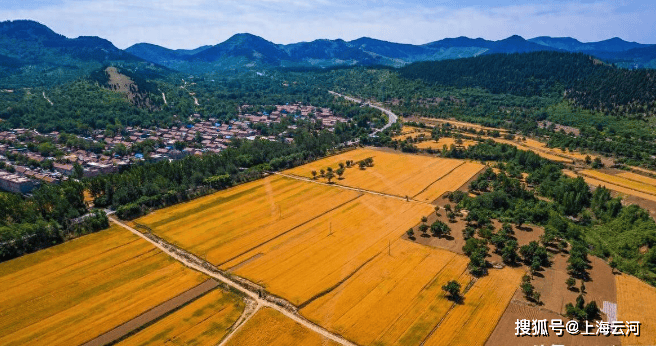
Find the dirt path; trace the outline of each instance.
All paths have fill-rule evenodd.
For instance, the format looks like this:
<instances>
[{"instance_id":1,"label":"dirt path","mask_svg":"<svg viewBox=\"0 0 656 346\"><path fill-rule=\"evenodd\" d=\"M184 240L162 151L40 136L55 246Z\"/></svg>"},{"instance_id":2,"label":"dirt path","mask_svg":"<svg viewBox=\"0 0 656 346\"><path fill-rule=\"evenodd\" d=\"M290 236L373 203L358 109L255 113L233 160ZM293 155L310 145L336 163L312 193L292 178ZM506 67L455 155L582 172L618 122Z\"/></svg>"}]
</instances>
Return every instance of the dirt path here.
<instances>
[{"instance_id":1,"label":"dirt path","mask_svg":"<svg viewBox=\"0 0 656 346\"><path fill-rule=\"evenodd\" d=\"M433 204L427 202L421 201L411 198L406 198L406 197L389 194L374 191L342 185L334 183L330 184L299 176L278 172L271 172L274 174L294 179L317 184L350 190L379 196L392 198L401 200L411 202L419 203L433 206Z\"/></svg>"},{"instance_id":2,"label":"dirt path","mask_svg":"<svg viewBox=\"0 0 656 346\"><path fill-rule=\"evenodd\" d=\"M153 308L125 323L120 325L113 329L81 345L84 346L101 346L115 341L135 330L153 321L188 302L197 298L214 289L218 286L218 281L209 279L199 285Z\"/></svg>"},{"instance_id":3,"label":"dirt path","mask_svg":"<svg viewBox=\"0 0 656 346\"><path fill-rule=\"evenodd\" d=\"M142 233L135 229L119 221L113 217L109 217L110 221L128 230L134 234L146 240L171 257L188 267L203 273L229 286L242 293L254 301L261 307L269 307L281 313L287 317L307 328L333 341L346 346L354 346L356 345L339 335L333 333L301 316L294 305L283 299L270 294L257 286L242 278L227 276L211 264L186 251L166 242L158 237L150 233Z\"/></svg>"},{"instance_id":4,"label":"dirt path","mask_svg":"<svg viewBox=\"0 0 656 346\"><path fill-rule=\"evenodd\" d=\"M162 92L162 97L165 104L166 105L168 105L166 98L166 96L164 92Z\"/></svg>"},{"instance_id":5,"label":"dirt path","mask_svg":"<svg viewBox=\"0 0 656 346\"><path fill-rule=\"evenodd\" d=\"M232 328L232 329L223 339L217 346L223 346L227 344L227 343L241 328L249 320L260 310L261 306L257 301L248 301L246 307L238 320Z\"/></svg>"}]
</instances>

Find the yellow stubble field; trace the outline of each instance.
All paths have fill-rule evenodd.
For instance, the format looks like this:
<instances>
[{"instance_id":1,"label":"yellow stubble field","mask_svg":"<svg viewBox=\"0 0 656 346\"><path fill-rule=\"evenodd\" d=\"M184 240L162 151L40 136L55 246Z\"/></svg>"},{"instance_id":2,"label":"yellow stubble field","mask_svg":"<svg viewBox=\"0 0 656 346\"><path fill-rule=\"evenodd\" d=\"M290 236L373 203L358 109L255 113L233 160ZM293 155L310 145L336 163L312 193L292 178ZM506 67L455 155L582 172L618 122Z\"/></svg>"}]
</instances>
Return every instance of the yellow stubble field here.
<instances>
[{"instance_id":1,"label":"yellow stubble field","mask_svg":"<svg viewBox=\"0 0 656 346\"><path fill-rule=\"evenodd\" d=\"M500 138L484 137L487 139L491 139L496 142L499 143L511 145L516 147L520 150L531 151L543 158L556 162L568 163L572 163L573 159L560 156L548 150L544 150L541 146L537 145L532 147L518 142L506 139ZM539 142L533 141L541 144L543 144Z\"/></svg>"},{"instance_id":2,"label":"yellow stubble field","mask_svg":"<svg viewBox=\"0 0 656 346\"><path fill-rule=\"evenodd\" d=\"M48 345L70 345L83 343L94 338L203 282L206 278L201 274L186 268L166 255L144 240L117 226L113 226L108 230L85 236L54 247L31 254L0 264L0 345L11 345L39 344Z\"/></svg>"},{"instance_id":3,"label":"yellow stubble field","mask_svg":"<svg viewBox=\"0 0 656 346\"><path fill-rule=\"evenodd\" d=\"M307 328L288 318L278 311L268 308L262 308L242 327L227 342L228 346L260 345L275 346L301 345L306 346L337 346L338 344Z\"/></svg>"},{"instance_id":4,"label":"yellow stubble field","mask_svg":"<svg viewBox=\"0 0 656 346\"><path fill-rule=\"evenodd\" d=\"M483 165L452 159L437 158L417 155L395 153L372 149L358 149L330 157L286 171L285 173L311 178L313 170L318 171L331 167L336 170L339 163L348 160L358 161L371 156L374 160L374 166L361 170L357 167L346 169L342 180L334 180L337 184L404 197L405 196L414 196L421 193L437 180L447 175L463 173L454 171L464 165L483 168ZM443 189L438 189L436 193L431 194L428 188L429 192L424 193L424 200L431 201L439 197ZM444 186L445 190L452 191L462 186ZM318 178L321 182L326 179ZM464 181L466 182L471 176Z\"/></svg>"},{"instance_id":5,"label":"yellow stubble field","mask_svg":"<svg viewBox=\"0 0 656 346\"><path fill-rule=\"evenodd\" d=\"M471 279L466 270L468 258L445 250L429 248L409 241L399 239L392 244L390 251L380 254L337 288L303 308L300 312L316 323L345 336L356 343L364 345L417 345L423 341L454 304L445 298L441 286L450 280L458 280L464 288Z\"/></svg>"},{"instance_id":6,"label":"yellow stubble field","mask_svg":"<svg viewBox=\"0 0 656 346\"><path fill-rule=\"evenodd\" d=\"M620 321L637 321L641 322L640 331L640 336L636 336L632 334L622 337L622 344L627 345L652 345L656 344L656 288L653 287L632 276L624 274L616 276L617 298L617 316Z\"/></svg>"},{"instance_id":7,"label":"yellow stubble field","mask_svg":"<svg viewBox=\"0 0 656 346\"><path fill-rule=\"evenodd\" d=\"M133 345L199 345L218 344L227 333L232 325L236 322L244 308L244 301L235 294L216 289L194 301L117 344L122 346Z\"/></svg>"}]
</instances>

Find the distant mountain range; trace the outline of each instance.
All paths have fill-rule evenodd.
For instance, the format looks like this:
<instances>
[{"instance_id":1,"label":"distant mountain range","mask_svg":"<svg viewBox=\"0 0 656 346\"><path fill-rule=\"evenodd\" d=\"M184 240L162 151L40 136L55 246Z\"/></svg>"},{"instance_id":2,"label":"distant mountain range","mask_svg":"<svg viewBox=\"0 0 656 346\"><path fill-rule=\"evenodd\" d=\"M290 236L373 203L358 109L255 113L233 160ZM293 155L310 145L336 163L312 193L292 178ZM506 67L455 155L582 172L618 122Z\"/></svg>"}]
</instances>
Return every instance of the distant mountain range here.
<instances>
[{"instance_id":1,"label":"distant mountain range","mask_svg":"<svg viewBox=\"0 0 656 346\"><path fill-rule=\"evenodd\" d=\"M513 36L497 41L466 37L448 38L421 45L395 43L365 37L350 41L321 39L313 41L290 44L277 44L251 34L236 34L224 42L211 46L204 46L191 50L174 50L147 43L136 44L122 51L104 38L92 37L66 38L38 22L26 20L0 22L0 87L8 87L16 85L39 85L78 78L106 65L116 65L135 71L154 73L165 73L171 70L196 74L234 70L280 67L318 68L338 66L366 66L381 65L397 67L420 61L454 59L499 53L521 53L543 51L581 52L624 67L647 67L656 68L656 46L624 41L620 38L584 43L572 38L537 37L527 40L519 36Z\"/></svg>"}]
</instances>

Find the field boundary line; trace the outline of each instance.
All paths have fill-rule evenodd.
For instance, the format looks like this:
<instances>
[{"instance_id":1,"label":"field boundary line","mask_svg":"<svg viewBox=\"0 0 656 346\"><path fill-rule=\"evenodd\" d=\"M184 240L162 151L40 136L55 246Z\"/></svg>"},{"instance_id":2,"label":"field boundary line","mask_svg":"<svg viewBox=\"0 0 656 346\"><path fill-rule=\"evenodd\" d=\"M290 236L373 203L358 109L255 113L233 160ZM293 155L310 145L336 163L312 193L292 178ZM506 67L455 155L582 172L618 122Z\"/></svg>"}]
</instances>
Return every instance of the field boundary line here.
<instances>
[{"instance_id":1,"label":"field boundary line","mask_svg":"<svg viewBox=\"0 0 656 346\"><path fill-rule=\"evenodd\" d=\"M453 303L449 309L436 324L429 333L422 341L419 345L420 346L424 346L425 344L441 325L441 324L450 314L458 304L457 302L453 302ZM468 284L469 288L470 286L471 288L472 282L475 282L475 278L472 278ZM466 293L467 289L466 287L462 294L463 298ZM463 272L464 273L466 272L466 268Z\"/></svg>"},{"instance_id":2,"label":"field boundary line","mask_svg":"<svg viewBox=\"0 0 656 346\"><path fill-rule=\"evenodd\" d=\"M450 175L452 173L457 169L462 166L467 162L464 161L449 171L445 174L438 178L434 181L429 184L423 189L412 197L413 199L422 193L426 191L430 187L434 184L446 177Z\"/></svg>"},{"instance_id":3,"label":"field boundary line","mask_svg":"<svg viewBox=\"0 0 656 346\"><path fill-rule=\"evenodd\" d=\"M354 201L363 196L361 194L330 209L325 212L318 215L295 226L275 236L274 237L256 245L226 260L218 265L219 266L223 265L233 260L270 242L306 224L311 222L316 219L325 215L340 208L345 205ZM241 264L241 262L238 264L237 265Z\"/></svg>"},{"instance_id":4,"label":"field boundary line","mask_svg":"<svg viewBox=\"0 0 656 346\"><path fill-rule=\"evenodd\" d=\"M265 307L269 307L279 312L308 329L335 342L345 346L357 346L355 344L340 335L331 332L315 323L300 315L294 305L283 299L275 296L265 291L256 289L249 287L245 281L236 281L228 276L210 263L178 247L166 242L160 238L152 234L144 234L120 221L113 217L109 217L110 221L124 228L152 244L177 261L188 267L211 277L240 292L255 301L260 305Z\"/></svg>"},{"instance_id":5,"label":"field boundary line","mask_svg":"<svg viewBox=\"0 0 656 346\"><path fill-rule=\"evenodd\" d=\"M373 191L360 188L352 187L334 183L332 184L320 182L312 179L296 175L279 172L271 172L274 174L289 178L307 182L317 184L339 188L354 191L385 197L397 199L408 202L412 202L434 206L430 203L421 201L400 196Z\"/></svg>"},{"instance_id":6,"label":"field boundary line","mask_svg":"<svg viewBox=\"0 0 656 346\"><path fill-rule=\"evenodd\" d=\"M332 286L315 295L311 297L307 300L299 305L298 308L300 310L307 306L316 300L328 294L338 287L344 283L353 276L361 269L375 258L380 255L382 251L374 255L350 273L344 278Z\"/></svg>"}]
</instances>

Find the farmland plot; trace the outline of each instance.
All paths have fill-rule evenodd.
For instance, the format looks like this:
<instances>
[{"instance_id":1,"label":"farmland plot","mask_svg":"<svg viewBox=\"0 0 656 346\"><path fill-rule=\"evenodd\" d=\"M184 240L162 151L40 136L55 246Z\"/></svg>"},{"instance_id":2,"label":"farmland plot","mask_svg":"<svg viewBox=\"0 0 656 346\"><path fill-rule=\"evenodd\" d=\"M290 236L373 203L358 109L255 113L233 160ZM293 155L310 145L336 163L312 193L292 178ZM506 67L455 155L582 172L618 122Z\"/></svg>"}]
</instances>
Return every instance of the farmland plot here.
<instances>
[{"instance_id":1,"label":"farmland plot","mask_svg":"<svg viewBox=\"0 0 656 346\"><path fill-rule=\"evenodd\" d=\"M456 279L465 287L471 279L465 270L468 262L466 257L443 250L429 248L404 240L398 240L392 244L391 251L382 253L334 290L303 308L300 312L313 321L339 333L359 344L417 345L426 338L432 329L454 304L445 298L441 286L450 280Z\"/></svg>"},{"instance_id":2,"label":"farmland plot","mask_svg":"<svg viewBox=\"0 0 656 346\"><path fill-rule=\"evenodd\" d=\"M621 321L637 321L641 322L640 331L640 336L631 335L622 337L622 343L626 345L652 345L656 344L656 288L651 286L632 276L626 275L616 275L617 294L618 302L617 306L618 318Z\"/></svg>"},{"instance_id":3,"label":"farmland plot","mask_svg":"<svg viewBox=\"0 0 656 346\"><path fill-rule=\"evenodd\" d=\"M433 140L429 140L416 144L415 146L420 149L424 149L431 148L434 150L441 150L445 144L449 149L452 145L456 145L456 139L449 137L440 137L437 141ZM462 143L461 145L465 147L469 147L477 144L478 142L471 140L466 139L462 139Z\"/></svg>"},{"instance_id":4,"label":"farmland plot","mask_svg":"<svg viewBox=\"0 0 656 346\"><path fill-rule=\"evenodd\" d=\"M223 265L246 252L278 237L294 228L359 196L357 192L343 190L278 176L272 176L226 190L186 203L163 209L137 220L136 223L149 227L152 231L166 240L186 249L214 264L226 269L231 268Z\"/></svg>"},{"instance_id":5,"label":"farmland plot","mask_svg":"<svg viewBox=\"0 0 656 346\"><path fill-rule=\"evenodd\" d=\"M339 163L348 160L358 161L370 157L374 159L374 166L362 170L356 167L346 169L342 180L334 179L337 184L404 197L405 196L414 196L420 193L437 180L447 175L453 174L454 170L466 162L461 160L437 158L416 155L393 153L371 149L359 149L323 159L284 172L286 173L311 178L311 171L317 171L330 167L336 170ZM461 186L445 186L451 192ZM431 201L440 196L434 194L426 199ZM483 169L483 165L468 163ZM320 181L326 180L319 177Z\"/></svg>"},{"instance_id":6,"label":"farmland plot","mask_svg":"<svg viewBox=\"0 0 656 346\"><path fill-rule=\"evenodd\" d=\"M431 212L431 206L385 197L369 195L364 195L339 208L313 220L274 240L243 255L226 264L227 267L236 267L234 273L264 285L270 292L280 295L296 304L302 304L316 295L333 287L346 278L378 254L388 250L388 245L397 239L422 216Z\"/></svg>"},{"instance_id":7,"label":"farmland plot","mask_svg":"<svg viewBox=\"0 0 656 346\"><path fill-rule=\"evenodd\" d=\"M426 341L425 345L483 345L492 333L517 289L525 270L507 267L500 270L490 270L488 275L479 279L464 296L464 304L455 306L444 319L436 330Z\"/></svg>"},{"instance_id":8,"label":"farmland plot","mask_svg":"<svg viewBox=\"0 0 656 346\"><path fill-rule=\"evenodd\" d=\"M206 277L181 265L144 240L117 226L107 230L82 237L54 247L31 254L0 264L0 338L0 345L42 344L47 345L70 345L83 343L96 337L201 283Z\"/></svg>"},{"instance_id":9,"label":"farmland plot","mask_svg":"<svg viewBox=\"0 0 656 346\"><path fill-rule=\"evenodd\" d=\"M227 345L231 346L256 345L279 346L295 345L312 346L337 346L338 344L304 327L275 310L268 308L262 308L238 331L228 340Z\"/></svg>"},{"instance_id":10,"label":"farmland plot","mask_svg":"<svg viewBox=\"0 0 656 346\"><path fill-rule=\"evenodd\" d=\"M629 179L624 176L617 176L608 174L593 170L583 170L578 172L585 177L588 177L603 182L601 185L606 185L607 188L638 197L652 200L656 200L656 186L636 180ZM622 189L615 188L616 185L622 188ZM633 179L637 179L634 176Z\"/></svg>"},{"instance_id":11,"label":"farmland plot","mask_svg":"<svg viewBox=\"0 0 656 346\"><path fill-rule=\"evenodd\" d=\"M244 301L235 294L218 290L214 290L135 334L122 341L117 345L195 345L218 344L222 338L226 335L230 328L239 317L244 308Z\"/></svg>"}]
</instances>

